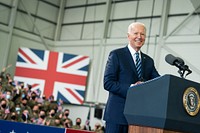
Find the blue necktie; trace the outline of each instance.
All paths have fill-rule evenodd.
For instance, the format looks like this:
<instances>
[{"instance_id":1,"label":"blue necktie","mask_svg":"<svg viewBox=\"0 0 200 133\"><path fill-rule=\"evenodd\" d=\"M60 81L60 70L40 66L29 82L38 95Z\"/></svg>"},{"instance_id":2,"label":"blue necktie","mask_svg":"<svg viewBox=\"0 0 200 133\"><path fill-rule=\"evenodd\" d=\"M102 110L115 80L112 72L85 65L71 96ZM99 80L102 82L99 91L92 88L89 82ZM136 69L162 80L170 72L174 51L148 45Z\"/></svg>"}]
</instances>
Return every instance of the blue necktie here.
<instances>
[{"instance_id":1,"label":"blue necktie","mask_svg":"<svg viewBox=\"0 0 200 133\"><path fill-rule=\"evenodd\" d=\"M138 52L134 53L136 54L136 68L138 75L138 79L141 79L142 75L141 70L141 61L139 57L139 53Z\"/></svg>"}]
</instances>

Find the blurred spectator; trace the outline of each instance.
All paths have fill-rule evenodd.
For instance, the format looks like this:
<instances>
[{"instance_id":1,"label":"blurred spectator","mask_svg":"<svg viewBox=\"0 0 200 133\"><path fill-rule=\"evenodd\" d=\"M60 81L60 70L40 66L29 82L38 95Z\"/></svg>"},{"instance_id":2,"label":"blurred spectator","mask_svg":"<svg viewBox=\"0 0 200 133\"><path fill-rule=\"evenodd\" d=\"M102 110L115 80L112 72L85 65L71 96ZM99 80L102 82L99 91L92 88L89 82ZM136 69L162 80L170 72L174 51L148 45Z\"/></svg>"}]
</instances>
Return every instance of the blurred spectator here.
<instances>
[{"instance_id":1,"label":"blurred spectator","mask_svg":"<svg viewBox=\"0 0 200 133\"><path fill-rule=\"evenodd\" d=\"M5 100L6 98L7 104L8 106L10 111L14 111L15 109L15 105L13 101L12 100L12 95L11 91L7 90L9 91L6 91Z\"/></svg>"},{"instance_id":2,"label":"blurred spectator","mask_svg":"<svg viewBox=\"0 0 200 133\"><path fill-rule=\"evenodd\" d=\"M12 65L8 65L8 66L3 68L0 75L1 79L1 81L4 85L5 82L6 84L8 80L11 79L12 79L10 74L8 72L5 77L5 75L4 75L6 71L6 69L10 68Z\"/></svg>"},{"instance_id":3,"label":"blurred spectator","mask_svg":"<svg viewBox=\"0 0 200 133\"><path fill-rule=\"evenodd\" d=\"M32 109L32 113L31 120L32 123L36 123L36 121L39 117L39 106L38 105L34 105Z\"/></svg>"},{"instance_id":4,"label":"blurred spectator","mask_svg":"<svg viewBox=\"0 0 200 133\"><path fill-rule=\"evenodd\" d=\"M8 81L7 79L7 84L5 84L5 91L12 91L14 88L13 84L13 80L9 77Z\"/></svg>"},{"instance_id":5,"label":"blurred spectator","mask_svg":"<svg viewBox=\"0 0 200 133\"><path fill-rule=\"evenodd\" d=\"M46 124L46 118L45 120L46 116L44 109L43 111L42 109L39 113L39 117L40 118L36 119L35 124L44 125ZM47 123L47 125L48 125L48 124Z\"/></svg>"},{"instance_id":6,"label":"blurred spectator","mask_svg":"<svg viewBox=\"0 0 200 133\"><path fill-rule=\"evenodd\" d=\"M51 109L49 113L49 118L55 118L56 113L55 109Z\"/></svg>"},{"instance_id":7,"label":"blurred spectator","mask_svg":"<svg viewBox=\"0 0 200 133\"><path fill-rule=\"evenodd\" d=\"M9 117L8 120L15 122L22 122L21 118L19 116L16 112L11 112Z\"/></svg>"},{"instance_id":8,"label":"blurred spectator","mask_svg":"<svg viewBox=\"0 0 200 133\"><path fill-rule=\"evenodd\" d=\"M88 120L87 119L83 128L84 130L91 131L90 121Z\"/></svg>"},{"instance_id":9,"label":"blurred spectator","mask_svg":"<svg viewBox=\"0 0 200 133\"><path fill-rule=\"evenodd\" d=\"M20 103L16 103L15 107L15 111L18 115L22 113L20 105Z\"/></svg>"},{"instance_id":10,"label":"blurred spectator","mask_svg":"<svg viewBox=\"0 0 200 133\"><path fill-rule=\"evenodd\" d=\"M18 122L17 112L16 114L16 112L12 112L10 118L9 117L10 121Z\"/></svg>"},{"instance_id":11,"label":"blurred spectator","mask_svg":"<svg viewBox=\"0 0 200 133\"><path fill-rule=\"evenodd\" d=\"M65 119L64 123L63 121L63 126L66 128L72 128L73 124L72 126L72 121L71 120L67 118L68 119Z\"/></svg>"},{"instance_id":12,"label":"blurred spectator","mask_svg":"<svg viewBox=\"0 0 200 133\"><path fill-rule=\"evenodd\" d=\"M43 104L41 103L36 104L38 105L39 110L44 110Z\"/></svg>"},{"instance_id":13,"label":"blurred spectator","mask_svg":"<svg viewBox=\"0 0 200 133\"><path fill-rule=\"evenodd\" d=\"M21 118L23 123L31 123L30 113L28 109L24 109L22 112Z\"/></svg>"},{"instance_id":14,"label":"blurred spectator","mask_svg":"<svg viewBox=\"0 0 200 133\"><path fill-rule=\"evenodd\" d=\"M83 127L81 127L81 118L77 117L79 118L76 118L76 124L71 127L74 129L83 129Z\"/></svg>"},{"instance_id":15,"label":"blurred spectator","mask_svg":"<svg viewBox=\"0 0 200 133\"><path fill-rule=\"evenodd\" d=\"M58 105L57 108L57 114L62 114L63 110L63 102L64 104L63 100L59 99L58 103L56 104Z\"/></svg>"},{"instance_id":16,"label":"blurred spectator","mask_svg":"<svg viewBox=\"0 0 200 133\"><path fill-rule=\"evenodd\" d=\"M5 86L4 88L2 82L0 82L0 92L3 94L5 91Z\"/></svg>"},{"instance_id":17,"label":"blurred spectator","mask_svg":"<svg viewBox=\"0 0 200 133\"><path fill-rule=\"evenodd\" d=\"M29 104L30 108L34 108L32 107L37 104L37 97L38 97L36 93L33 91L31 94L30 100L28 102L28 106Z\"/></svg>"},{"instance_id":18,"label":"blurred spectator","mask_svg":"<svg viewBox=\"0 0 200 133\"><path fill-rule=\"evenodd\" d=\"M70 128L71 126L72 128L73 122L69 117L70 113L70 110L69 109L65 109L64 112L63 120L64 122L67 118Z\"/></svg>"},{"instance_id":19,"label":"blurred spectator","mask_svg":"<svg viewBox=\"0 0 200 133\"><path fill-rule=\"evenodd\" d=\"M94 132L99 133L104 133L104 129L101 125L101 124L97 122L95 125L94 130Z\"/></svg>"},{"instance_id":20,"label":"blurred spectator","mask_svg":"<svg viewBox=\"0 0 200 133\"><path fill-rule=\"evenodd\" d=\"M23 97L20 105L21 111L22 113L24 110L28 110L28 111L32 116L32 110L28 104L28 100L25 96L24 99Z\"/></svg>"},{"instance_id":21,"label":"blurred spectator","mask_svg":"<svg viewBox=\"0 0 200 133\"><path fill-rule=\"evenodd\" d=\"M63 125L61 121L58 117L55 117L55 126L61 128L63 128Z\"/></svg>"},{"instance_id":22,"label":"blurred spectator","mask_svg":"<svg viewBox=\"0 0 200 133\"><path fill-rule=\"evenodd\" d=\"M51 126L55 126L55 119L56 111L53 109L52 109L49 111L49 115L46 117L46 121L48 121L48 125Z\"/></svg>"},{"instance_id":23,"label":"blurred spectator","mask_svg":"<svg viewBox=\"0 0 200 133\"><path fill-rule=\"evenodd\" d=\"M7 101L4 99L2 99L0 105L0 119L2 119L6 120L8 117L8 115L10 112L7 105Z\"/></svg>"}]
</instances>

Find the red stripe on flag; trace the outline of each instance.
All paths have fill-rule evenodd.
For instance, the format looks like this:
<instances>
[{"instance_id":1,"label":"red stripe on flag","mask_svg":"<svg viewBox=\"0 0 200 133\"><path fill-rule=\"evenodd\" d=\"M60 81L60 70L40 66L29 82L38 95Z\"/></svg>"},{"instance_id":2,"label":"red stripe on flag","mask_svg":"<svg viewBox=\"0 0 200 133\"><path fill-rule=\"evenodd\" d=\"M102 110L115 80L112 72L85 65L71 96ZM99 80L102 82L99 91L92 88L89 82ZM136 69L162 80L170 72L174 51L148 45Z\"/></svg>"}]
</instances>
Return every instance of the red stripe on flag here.
<instances>
[{"instance_id":1,"label":"red stripe on flag","mask_svg":"<svg viewBox=\"0 0 200 133\"><path fill-rule=\"evenodd\" d=\"M66 68L73 65L74 64L81 61L81 60L85 60L84 59L89 57L86 56L82 57L81 58L74 61L62 67L65 68Z\"/></svg>"},{"instance_id":2,"label":"red stripe on flag","mask_svg":"<svg viewBox=\"0 0 200 133\"><path fill-rule=\"evenodd\" d=\"M33 84L31 85L32 87L33 88L39 85L40 84Z\"/></svg>"},{"instance_id":3,"label":"red stripe on flag","mask_svg":"<svg viewBox=\"0 0 200 133\"><path fill-rule=\"evenodd\" d=\"M72 96L73 94L73 96L81 105L83 102L83 100L78 97L71 89L67 88L66 89Z\"/></svg>"},{"instance_id":4,"label":"red stripe on flag","mask_svg":"<svg viewBox=\"0 0 200 133\"><path fill-rule=\"evenodd\" d=\"M20 49L19 48L19 52L29 60L32 64L36 64L25 52Z\"/></svg>"}]
</instances>

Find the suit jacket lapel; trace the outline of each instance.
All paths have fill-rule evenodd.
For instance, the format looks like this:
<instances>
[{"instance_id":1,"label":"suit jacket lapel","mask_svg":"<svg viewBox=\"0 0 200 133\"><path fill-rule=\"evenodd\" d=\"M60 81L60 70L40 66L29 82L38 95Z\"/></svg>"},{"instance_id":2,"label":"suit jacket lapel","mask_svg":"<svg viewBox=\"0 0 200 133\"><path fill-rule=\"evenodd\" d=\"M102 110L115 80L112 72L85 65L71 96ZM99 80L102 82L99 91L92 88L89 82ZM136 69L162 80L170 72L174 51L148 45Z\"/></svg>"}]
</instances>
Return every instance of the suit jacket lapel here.
<instances>
[{"instance_id":1,"label":"suit jacket lapel","mask_svg":"<svg viewBox=\"0 0 200 133\"><path fill-rule=\"evenodd\" d=\"M145 70L144 72L145 68L144 69L146 57L141 51L141 55L142 67L142 76L143 78L145 74Z\"/></svg>"},{"instance_id":2,"label":"suit jacket lapel","mask_svg":"<svg viewBox=\"0 0 200 133\"><path fill-rule=\"evenodd\" d=\"M126 52L126 55L131 67L131 71L132 69L135 74L136 76L137 74L137 72L135 64L131 54L129 50L128 51L128 47L127 46L125 50L126 50L125 54Z\"/></svg>"}]
</instances>

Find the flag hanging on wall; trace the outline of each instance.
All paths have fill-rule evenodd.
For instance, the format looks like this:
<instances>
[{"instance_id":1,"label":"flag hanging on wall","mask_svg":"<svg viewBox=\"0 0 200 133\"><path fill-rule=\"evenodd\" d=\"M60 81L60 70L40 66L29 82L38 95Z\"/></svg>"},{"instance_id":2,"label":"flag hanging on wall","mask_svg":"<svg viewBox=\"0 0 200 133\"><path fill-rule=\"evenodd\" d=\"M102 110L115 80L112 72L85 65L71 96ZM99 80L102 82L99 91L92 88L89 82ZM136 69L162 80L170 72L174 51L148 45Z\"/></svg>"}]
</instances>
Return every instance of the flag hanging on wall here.
<instances>
[{"instance_id":1,"label":"flag hanging on wall","mask_svg":"<svg viewBox=\"0 0 200 133\"><path fill-rule=\"evenodd\" d=\"M88 74L89 64L89 58L88 56L68 54L60 52L55 52L46 50L42 50L27 48L19 48L17 58L15 74L14 79L15 81L24 82L24 84L32 85L32 90L39 90L42 97L43 93L47 98L52 95L54 96L54 100L62 99L65 103L76 104L82 104L84 100L86 87L86 82Z\"/></svg>"}]
</instances>

